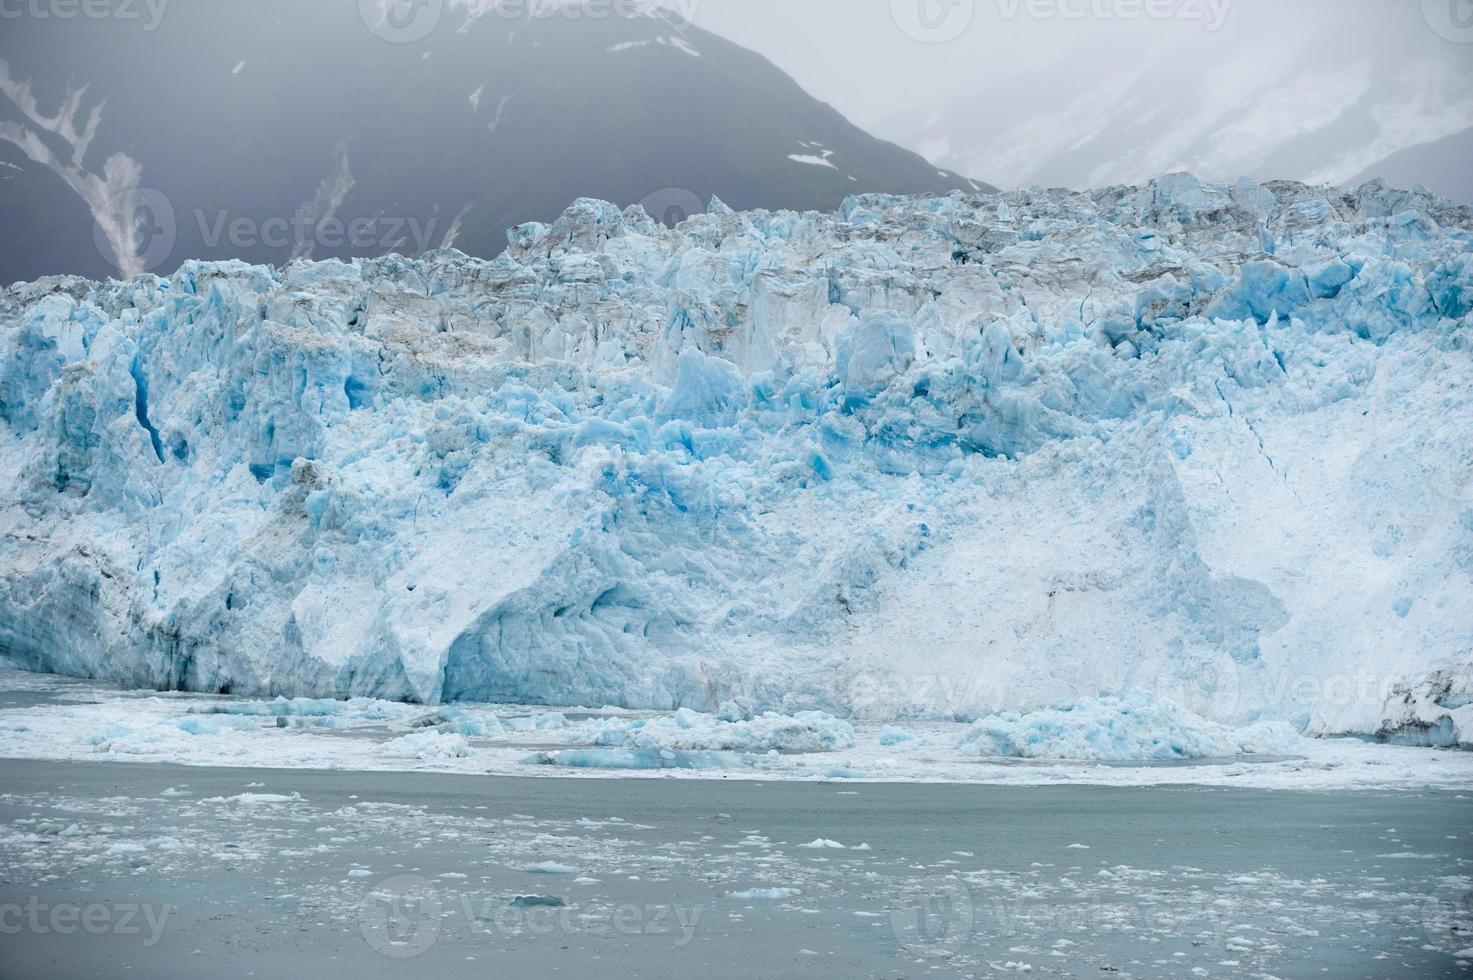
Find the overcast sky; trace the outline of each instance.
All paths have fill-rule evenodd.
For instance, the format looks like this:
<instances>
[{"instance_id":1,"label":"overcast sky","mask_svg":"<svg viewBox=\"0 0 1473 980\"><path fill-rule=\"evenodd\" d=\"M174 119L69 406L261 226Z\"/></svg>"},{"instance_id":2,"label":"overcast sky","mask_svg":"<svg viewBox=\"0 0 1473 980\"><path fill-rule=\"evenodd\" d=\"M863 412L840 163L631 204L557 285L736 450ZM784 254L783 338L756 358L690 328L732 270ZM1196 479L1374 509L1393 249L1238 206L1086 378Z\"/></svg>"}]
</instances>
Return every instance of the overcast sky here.
<instances>
[{"instance_id":1,"label":"overcast sky","mask_svg":"<svg viewBox=\"0 0 1473 980\"><path fill-rule=\"evenodd\" d=\"M1008 75L1054 66L1066 76L1081 50L1109 51L1124 72L1141 59L1168 49L1198 51L1206 62L1219 62L1261 45L1265 58L1281 56L1279 41L1289 37L1345 47L1347 55L1403 50L1408 58L1431 56L1473 59L1473 44L1446 40L1428 21L1455 12L1459 3L1473 10L1469 0L1316 0L666 0L694 12L695 24L765 54L814 94L832 104L861 125L872 126L896 112L946 101L952 95L989 90L1001 98L1026 99L1028 93L1007 90ZM1077 84L1083 91L1103 80L1082 74ZM928 10L931 16L929 29L921 15Z\"/></svg>"}]
</instances>

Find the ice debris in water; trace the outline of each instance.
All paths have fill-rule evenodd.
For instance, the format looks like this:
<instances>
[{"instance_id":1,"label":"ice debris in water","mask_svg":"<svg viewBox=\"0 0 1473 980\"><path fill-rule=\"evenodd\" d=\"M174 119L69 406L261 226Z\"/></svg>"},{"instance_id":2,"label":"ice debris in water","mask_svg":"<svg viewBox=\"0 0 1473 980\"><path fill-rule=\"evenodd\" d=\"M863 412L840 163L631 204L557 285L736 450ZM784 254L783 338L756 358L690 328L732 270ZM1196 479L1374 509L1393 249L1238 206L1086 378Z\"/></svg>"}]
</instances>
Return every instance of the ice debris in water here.
<instances>
[{"instance_id":1,"label":"ice debris in water","mask_svg":"<svg viewBox=\"0 0 1473 980\"><path fill-rule=\"evenodd\" d=\"M748 889L725 893L727 898L743 900L774 900L795 897L802 894L801 889L792 887L759 887Z\"/></svg>"},{"instance_id":2,"label":"ice debris in water","mask_svg":"<svg viewBox=\"0 0 1473 980\"><path fill-rule=\"evenodd\" d=\"M1299 738L1287 724L1265 722L1234 730L1205 720L1171 702L1137 690L1122 697L1093 698L1021 714L1012 713L990 716L976 722L958 738L957 747L965 752L982 756L1105 761L1161 761L1291 752Z\"/></svg>"},{"instance_id":3,"label":"ice debris in water","mask_svg":"<svg viewBox=\"0 0 1473 980\"><path fill-rule=\"evenodd\" d=\"M471 746L463 735L430 730L402 736L385 742L381 748L384 753L394 755L406 755L426 760L465 758L471 755Z\"/></svg>"},{"instance_id":4,"label":"ice debris in water","mask_svg":"<svg viewBox=\"0 0 1473 980\"><path fill-rule=\"evenodd\" d=\"M902 744L913 740L915 736L903 729L893 726L887 725L882 728L879 742L883 746L892 746Z\"/></svg>"},{"instance_id":5,"label":"ice debris in water","mask_svg":"<svg viewBox=\"0 0 1473 980\"><path fill-rule=\"evenodd\" d=\"M1178 174L1138 187L935 198L851 197L836 214L716 210L667 229L640 210L580 199L553 223L515 228L503 255L475 260L458 252L273 267L189 262L170 277L98 283L63 276L13 286L0 295L0 648L8 663L162 689L265 695L700 709L751 727L696 742L663 726L607 726L617 749L768 741L760 712L822 709L842 718L959 718L1141 686L1231 725L1274 716L1321 733L1393 731L1437 745L1469 742L1464 702L1417 696L1415 710L1380 696L1395 683L1415 692L1434 670L1467 678L1473 656L1472 440L1473 214L1428 195L1371 184L1349 192L1289 183L1209 185ZM1020 719L978 739L987 751L1045 751ZM308 724L310 705L269 709L282 725Z\"/></svg>"},{"instance_id":6,"label":"ice debris in water","mask_svg":"<svg viewBox=\"0 0 1473 980\"><path fill-rule=\"evenodd\" d=\"M581 748L534 753L522 761L527 764L553 766L573 769L640 770L680 770L731 769L750 765L750 758L728 753L658 749Z\"/></svg>"},{"instance_id":7,"label":"ice debris in water","mask_svg":"<svg viewBox=\"0 0 1473 980\"><path fill-rule=\"evenodd\" d=\"M600 719L591 723L586 730L589 740L599 745L637 748L753 752L781 751L794 752L820 752L851 748L854 744L854 729L850 723L820 711L802 711L790 716L768 712L747 721L722 721L710 715L683 708L672 715L646 719Z\"/></svg>"}]
</instances>

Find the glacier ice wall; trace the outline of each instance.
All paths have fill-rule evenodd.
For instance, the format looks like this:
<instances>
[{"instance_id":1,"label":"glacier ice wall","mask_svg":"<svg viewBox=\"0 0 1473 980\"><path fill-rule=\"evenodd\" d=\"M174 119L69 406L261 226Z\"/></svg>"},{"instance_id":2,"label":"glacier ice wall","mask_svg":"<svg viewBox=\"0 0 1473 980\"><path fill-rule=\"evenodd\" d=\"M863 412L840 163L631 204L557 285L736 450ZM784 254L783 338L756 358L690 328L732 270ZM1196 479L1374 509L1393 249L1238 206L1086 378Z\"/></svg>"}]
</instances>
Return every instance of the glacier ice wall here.
<instances>
[{"instance_id":1,"label":"glacier ice wall","mask_svg":"<svg viewBox=\"0 0 1473 980\"><path fill-rule=\"evenodd\" d=\"M270 694L714 708L734 697L755 708L966 718L1140 688L1167 695L1217 721L1283 718L1316 732L1377 732L1391 716L1438 726L1437 705L1408 714L1404 696L1432 675L1467 678L1473 661L1473 212L1375 183L1350 193L1289 183L1210 185L1176 174L1140 188L930 198L854 197L837 214L736 212L719 205L669 231L640 211L581 199L554 223L513 228L505 254L486 262L453 251L352 263L188 264L171 277L100 283L62 277L11 286L0 303L0 658L22 666L161 688Z\"/></svg>"}]
</instances>

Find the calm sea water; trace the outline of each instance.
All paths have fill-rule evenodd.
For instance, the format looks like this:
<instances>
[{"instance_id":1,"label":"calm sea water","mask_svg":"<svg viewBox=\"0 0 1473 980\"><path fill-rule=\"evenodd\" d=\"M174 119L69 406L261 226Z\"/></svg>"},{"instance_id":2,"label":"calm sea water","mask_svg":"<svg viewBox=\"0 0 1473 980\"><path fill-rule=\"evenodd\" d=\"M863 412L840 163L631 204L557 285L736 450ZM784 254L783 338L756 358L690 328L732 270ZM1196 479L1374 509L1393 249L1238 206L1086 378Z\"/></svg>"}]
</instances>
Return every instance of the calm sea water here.
<instances>
[{"instance_id":1,"label":"calm sea water","mask_svg":"<svg viewBox=\"0 0 1473 980\"><path fill-rule=\"evenodd\" d=\"M1117 976L1435 977L1473 975L1457 952L1473 949L1473 799L1457 793L1320 793L1189 788L1107 789L482 777L0 761L0 978L138 976L752 977Z\"/></svg>"}]
</instances>

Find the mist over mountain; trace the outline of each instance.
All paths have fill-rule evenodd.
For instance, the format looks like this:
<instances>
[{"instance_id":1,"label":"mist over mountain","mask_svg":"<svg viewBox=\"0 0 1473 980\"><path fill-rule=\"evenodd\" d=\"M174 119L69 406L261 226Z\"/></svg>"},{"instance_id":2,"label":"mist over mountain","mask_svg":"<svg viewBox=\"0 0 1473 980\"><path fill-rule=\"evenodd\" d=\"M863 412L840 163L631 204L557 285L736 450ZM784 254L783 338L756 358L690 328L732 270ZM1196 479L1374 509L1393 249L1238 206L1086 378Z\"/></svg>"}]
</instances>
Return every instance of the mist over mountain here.
<instances>
[{"instance_id":1,"label":"mist over mountain","mask_svg":"<svg viewBox=\"0 0 1473 980\"><path fill-rule=\"evenodd\" d=\"M1049 58L1015 57L936 99L929 109L909 108L874 123L871 129L962 173L983 174L1001 186L1097 187L1139 183L1166 172L1189 171L1206 180L1281 179L1349 186L1380 176L1402 187L1422 184L1457 201L1473 202L1467 154L1440 143L1473 127L1473 60L1464 44L1451 43L1432 30L1415 4L1352 5L1343 8L1305 3L1232 8L1220 34L1177 25L1174 33L1064 39L1056 36Z\"/></svg>"},{"instance_id":2,"label":"mist over mountain","mask_svg":"<svg viewBox=\"0 0 1473 980\"><path fill-rule=\"evenodd\" d=\"M1473 126L1447 137L1401 150L1363 171L1351 183L1378 177L1403 186L1420 184L1451 199L1473 204Z\"/></svg>"},{"instance_id":3,"label":"mist over mountain","mask_svg":"<svg viewBox=\"0 0 1473 980\"><path fill-rule=\"evenodd\" d=\"M556 217L574 199L590 195L627 205L641 202L662 221L704 209L712 194L736 208L834 209L849 194L873 191L912 193L989 189L864 132L807 93L766 59L669 14L593 17L517 8L429 4L381 16L373 2L262 0L250 3L173 4L127 19L29 18L8 22L0 43L0 221L10 232L0 246L0 282L64 272L95 276L143 271L167 273L187 258L240 259L261 263L420 251L450 245L481 257L500 253L511 225Z\"/></svg>"}]
</instances>

